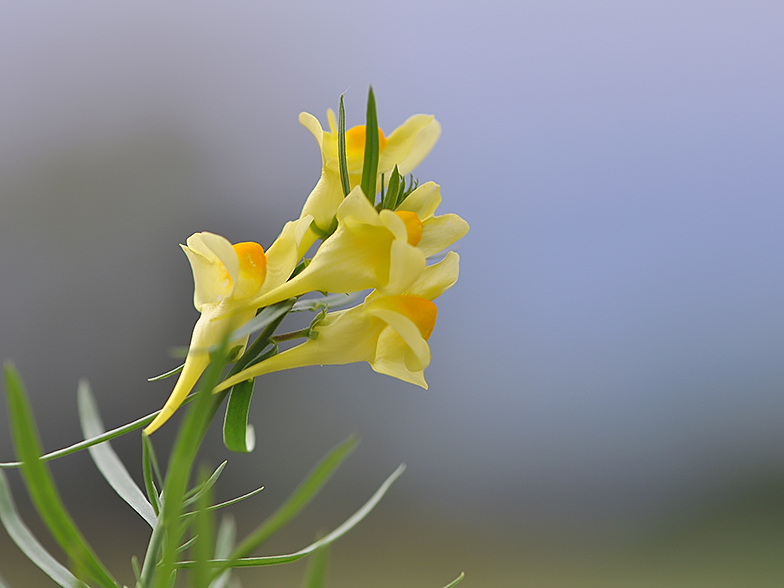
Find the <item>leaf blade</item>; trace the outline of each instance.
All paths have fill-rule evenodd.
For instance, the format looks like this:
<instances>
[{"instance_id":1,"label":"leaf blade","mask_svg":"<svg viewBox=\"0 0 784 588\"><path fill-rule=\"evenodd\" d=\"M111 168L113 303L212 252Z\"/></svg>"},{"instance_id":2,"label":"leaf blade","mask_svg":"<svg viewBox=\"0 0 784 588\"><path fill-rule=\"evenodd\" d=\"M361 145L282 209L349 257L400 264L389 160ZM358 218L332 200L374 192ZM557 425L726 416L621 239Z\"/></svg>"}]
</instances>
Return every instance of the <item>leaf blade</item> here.
<instances>
[{"instance_id":1,"label":"leaf blade","mask_svg":"<svg viewBox=\"0 0 784 588\"><path fill-rule=\"evenodd\" d=\"M108 441L89 447L88 451L100 472L115 492L149 524L151 528L155 527L157 518L155 510L134 481ZM81 379L78 386L77 403L81 426L85 439L99 436L105 432L105 428L101 419L94 396L86 380Z\"/></svg>"},{"instance_id":2,"label":"leaf blade","mask_svg":"<svg viewBox=\"0 0 784 588\"><path fill-rule=\"evenodd\" d=\"M293 518L307 505L340 465L350 454L357 447L358 441L355 436L351 436L328 453L316 466L305 479L279 508L250 535L235 548L231 556L218 569L217 574L230 567L234 567L233 563L244 557L260 545L286 523Z\"/></svg>"},{"instance_id":3,"label":"leaf blade","mask_svg":"<svg viewBox=\"0 0 784 588\"><path fill-rule=\"evenodd\" d=\"M46 550L38 541L21 519L15 506L5 474L0 469L0 519L14 542L28 558L54 581L64 588L89 588L82 582L50 554ZM4 586L1 579L0 586Z\"/></svg>"},{"instance_id":4,"label":"leaf blade","mask_svg":"<svg viewBox=\"0 0 784 588\"><path fill-rule=\"evenodd\" d=\"M373 206L375 204L377 175L378 169L380 145L379 138L379 132L375 99L372 84L369 88L367 103L365 144L364 155L363 170L361 180L361 187L365 195Z\"/></svg>"},{"instance_id":5,"label":"leaf blade","mask_svg":"<svg viewBox=\"0 0 784 588\"><path fill-rule=\"evenodd\" d=\"M342 189L345 197L349 194L351 189L347 163L346 146L346 141L345 136L346 132L345 123L345 111L343 97L341 93L339 107L338 130L338 149L339 171Z\"/></svg>"},{"instance_id":6,"label":"leaf blade","mask_svg":"<svg viewBox=\"0 0 784 588\"><path fill-rule=\"evenodd\" d=\"M237 559L212 560L211 564L217 569L221 570L231 567L254 567L287 563L298 560L314 552L321 547L331 544L349 531L368 515L383 497L391 485L405 470L405 465L401 464L384 482L364 505L338 527L321 539L296 552L284 555L253 557L245 557ZM177 564L177 568L188 568L193 566L194 562L190 561L182 561Z\"/></svg>"},{"instance_id":7,"label":"leaf blade","mask_svg":"<svg viewBox=\"0 0 784 588\"><path fill-rule=\"evenodd\" d=\"M255 378L238 383L231 388L224 419L223 430L223 438L226 448L233 452L248 453L253 451L255 444L255 435L252 425L248 425L249 410L255 382Z\"/></svg>"},{"instance_id":8,"label":"leaf blade","mask_svg":"<svg viewBox=\"0 0 784 588\"><path fill-rule=\"evenodd\" d=\"M50 472L40 457L42 452L40 440L26 393L19 375L10 363L6 363L4 372L9 415L12 435L17 456L22 463L22 474L32 501L37 511L55 539L79 571L83 571L88 577L102 586L120 587L98 558L86 541L65 508L57 490Z\"/></svg>"}]
</instances>

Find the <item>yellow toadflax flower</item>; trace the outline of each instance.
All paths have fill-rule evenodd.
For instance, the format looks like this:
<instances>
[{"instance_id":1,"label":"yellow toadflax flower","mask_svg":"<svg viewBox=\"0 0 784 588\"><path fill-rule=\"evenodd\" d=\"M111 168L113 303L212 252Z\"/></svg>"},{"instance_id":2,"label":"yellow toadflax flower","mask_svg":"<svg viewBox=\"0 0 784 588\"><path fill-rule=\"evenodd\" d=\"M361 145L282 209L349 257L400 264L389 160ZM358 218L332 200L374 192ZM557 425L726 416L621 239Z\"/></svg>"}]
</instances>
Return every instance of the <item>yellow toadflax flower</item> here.
<instances>
[{"instance_id":1,"label":"yellow toadflax flower","mask_svg":"<svg viewBox=\"0 0 784 588\"><path fill-rule=\"evenodd\" d=\"M416 281L401 295L386 296L374 290L358 307L328 314L316 327L317 337L250 367L221 383L214 391L220 391L248 379L268 373L304 366L344 364L365 361L376 371L427 388L423 372L430 362L430 350L427 343L436 322L437 307L432 301L457 281L459 268L459 256L452 251L440 263L427 267Z\"/></svg>"},{"instance_id":2,"label":"yellow toadflax flower","mask_svg":"<svg viewBox=\"0 0 784 588\"><path fill-rule=\"evenodd\" d=\"M329 131L323 130L317 118L306 112L299 114L299 120L313 135L322 153L322 176L306 201L301 215L312 215L316 225L325 233L331 229L337 209L344 197L341 185L339 170L337 126L334 111L328 110ZM411 117L387 137L379 128L379 153L377 189L381 187L380 180L382 172L387 180L396 164L401 175L409 174L427 156L440 135L441 127L432 115L419 114ZM346 151L350 188L360 185L364 161L365 125L360 125L346 131Z\"/></svg>"},{"instance_id":3,"label":"yellow toadflax flower","mask_svg":"<svg viewBox=\"0 0 784 588\"><path fill-rule=\"evenodd\" d=\"M279 237L266 253L259 244L251 242L232 244L222 236L207 232L197 233L188 238L187 245L181 246L188 257L194 277L194 305L201 315L194 328L185 364L172 393L159 414L143 431L149 435L166 422L182 403L210 362L209 349L220 343L227 333L254 317L257 307L247 306L248 301L286 281L297 263L299 241L312 220L309 217L301 220L287 223ZM246 346L248 335L229 342L230 346Z\"/></svg>"},{"instance_id":4,"label":"yellow toadflax flower","mask_svg":"<svg viewBox=\"0 0 784 588\"><path fill-rule=\"evenodd\" d=\"M421 224L421 236L414 245L427 257L438 253L450 246L465 235L469 229L468 223L459 216L451 213L435 216L435 212L441 202L440 186L433 182L428 182L416 188L396 209L395 213L403 218L411 219L410 223L417 222L413 220L414 215Z\"/></svg>"}]
</instances>

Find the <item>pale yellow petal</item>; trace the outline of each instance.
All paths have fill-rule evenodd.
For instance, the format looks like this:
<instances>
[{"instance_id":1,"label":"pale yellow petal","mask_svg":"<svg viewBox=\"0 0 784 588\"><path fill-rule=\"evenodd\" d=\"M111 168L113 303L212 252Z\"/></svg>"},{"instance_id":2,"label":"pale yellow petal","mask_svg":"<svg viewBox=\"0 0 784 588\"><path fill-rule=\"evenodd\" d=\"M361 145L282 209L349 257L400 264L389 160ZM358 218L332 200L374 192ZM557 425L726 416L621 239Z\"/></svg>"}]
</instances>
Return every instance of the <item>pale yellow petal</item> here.
<instances>
[{"instance_id":1,"label":"pale yellow petal","mask_svg":"<svg viewBox=\"0 0 784 588\"><path fill-rule=\"evenodd\" d=\"M401 174L406 175L411 171L422 161L432 148L440 135L440 124L430 115L417 114L411 117L387 137L387 143L384 150L380 153L378 171L385 174L392 171L396 164Z\"/></svg>"},{"instance_id":2,"label":"pale yellow petal","mask_svg":"<svg viewBox=\"0 0 784 588\"><path fill-rule=\"evenodd\" d=\"M372 205L359 187L355 187L351 191L343 200L337 210L337 218L339 223L353 225L366 224L376 226L382 226L383 224L379 214Z\"/></svg>"},{"instance_id":3,"label":"pale yellow petal","mask_svg":"<svg viewBox=\"0 0 784 588\"><path fill-rule=\"evenodd\" d=\"M412 172L424 159L430 152L440 136L441 130L440 124L434 119L430 124L423 128L418 134L407 156L398 165L399 171L402 175L406 175Z\"/></svg>"},{"instance_id":4,"label":"pale yellow petal","mask_svg":"<svg viewBox=\"0 0 784 588\"><path fill-rule=\"evenodd\" d=\"M408 368L413 371L419 371L424 369L430 362L430 350L417 325L407 317L390 309L375 305L371 305L365 312L382 320L395 330L405 343L411 352L411 356L406 352L406 363Z\"/></svg>"},{"instance_id":5,"label":"pale yellow petal","mask_svg":"<svg viewBox=\"0 0 784 588\"><path fill-rule=\"evenodd\" d=\"M306 112L301 112L299 116L299 121L305 128L309 130L316 140L320 150L322 149L323 139L324 134L320 123L316 117Z\"/></svg>"},{"instance_id":6,"label":"pale yellow petal","mask_svg":"<svg viewBox=\"0 0 784 588\"><path fill-rule=\"evenodd\" d=\"M309 215L313 217L318 227L323 231L328 231L333 224L338 208L344 199L343 191L338 171L324 166L319 180L307 199L302 210L301 217Z\"/></svg>"},{"instance_id":7,"label":"pale yellow petal","mask_svg":"<svg viewBox=\"0 0 784 588\"><path fill-rule=\"evenodd\" d=\"M439 185L433 182L427 182L414 190L398 207L395 211L406 211L415 212L421 221L425 221L432 217L440 204L442 199Z\"/></svg>"},{"instance_id":8,"label":"pale yellow petal","mask_svg":"<svg viewBox=\"0 0 784 588\"><path fill-rule=\"evenodd\" d=\"M410 349L396 331L388 326L379 337L376 358L371 364L372 369L377 372L414 384L428 390L423 370L413 371L406 366L405 356L410 353Z\"/></svg>"},{"instance_id":9,"label":"pale yellow petal","mask_svg":"<svg viewBox=\"0 0 784 588\"><path fill-rule=\"evenodd\" d=\"M266 252L267 264L267 275L260 292L262 295L286 282L291 275L300 257L299 252L299 245L312 220L311 216L306 216L298 220L287 222L279 236Z\"/></svg>"},{"instance_id":10,"label":"pale yellow petal","mask_svg":"<svg viewBox=\"0 0 784 588\"><path fill-rule=\"evenodd\" d=\"M426 257L436 254L442 251L453 244L467 233L469 229L468 223L459 216L455 214L448 213L444 215L433 217L424 223L422 238L417 247Z\"/></svg>"},{"instance_id":11,"label":"pale yellow petal","mask_svg":"<svg viewBox=\"0 0 784 588\"><path fill-rule=\"evenodd\" d=\"M200 312L205 304L214 304L231 295L239 269L239 264L236 253L230 242L221 236L210 233L197 233L188 238L186 246L181 246L188 258L192 269L194 280L194 305Z\"/></svg>"},{"instance_id":12,"label":"pale yellow petal","mask_svg":"<svg viewBox=\"0 0 784 588\"><path fill-rule=\"evenodd\" d=\"M330 126L330 133L334 136L337 132L337 123L335 114L332 109L328 109L327 113L329 128Z\"/></svg>"},{"instance_id":13,"label":"pale yellow petal","mask_svg":"<svg viewBox=\"0 0 784 588\"><path fill-rule=\"evenodd\" d=\"M445 258L440 262L431 266L426 267L415 282L404 293L430 300L434 300L446 290L452 287L457 281L459 274L459 255L454 252L449 252Z\"/></svg>"},{"instance_id":14,"label":"pale yellow petal","mask_svg":"<svg viewBox=\"0 0 784 588\"><path fill-rule=\"evenodd\" d=\"M159 413L151 423L144 430L145 434L150 435L166 422L182 404L210 362L209 354L203 353L189 353L186 359L185 365L170 396Z\"/></svg>"},{"instance_id":15,"label":"pale yellow petal","mask_svg":"<svg viewBox=\"0 0 784 588\"><path fill-rule=\"evenodd\" d=\"M395 295L403 293L415 282L426 266L426 258L420 250L403 240L395 240L390 246L388 278L385 283L378 284L374 287L378 288L384 295Z\"/></svg>"},{"instance_id":16,"label":"pale yellow petal","mask_svg":"<svg viewBox=\"0 0 784 588\"><path fill-rule=\"evenodd\" d=\"M408 241L408 232L405 221L401 217L390 210L385 209L376 214L385 227L393 234L396 239L406 242Z\"/></svg>"}]
</instances>

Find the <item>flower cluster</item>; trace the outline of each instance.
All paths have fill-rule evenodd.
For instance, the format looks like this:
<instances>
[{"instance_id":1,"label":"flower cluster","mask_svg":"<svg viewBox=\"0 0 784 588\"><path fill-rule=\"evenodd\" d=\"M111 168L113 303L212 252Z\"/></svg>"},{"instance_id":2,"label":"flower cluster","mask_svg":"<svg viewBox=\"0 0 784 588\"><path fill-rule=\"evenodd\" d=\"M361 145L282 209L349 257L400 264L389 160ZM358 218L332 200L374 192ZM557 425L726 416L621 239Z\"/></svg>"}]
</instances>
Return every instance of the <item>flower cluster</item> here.
<instances>
[{"instance_id":1,"label":"flower cluster","mask_svg":"<svg viewBox=\"0 0 784 588\"><path fill-rule=\"evenodd\" d=\"M149 434L161 426L180 406L210 362L210 350L226 341L239 357L248 342L248 334L237 335L237 329L266 307L311 292L348 293L372 290L359 306L327 313L302 335L307 341L286 350L243 363L248 366L229 377L215 388L216 393L266 373L310 365L342 364L365 361L378 372L427 388L423 372L430 362L428 340L435 326L437 310L433 301L458 280L458 254L449 251L440 262L428 265L428 259L445 251L468 232L468 224L456 214L435 214L441 202L440 187L434 183L405 182L405 177L425 158L439 137L440 126L433 116L415 115L387 136L375 125L375 102L370 92L367 124L345 130L342 102L338 126L333 111L328 111L329 131L325 131L315 117L303 112L298 119L314 136L322 154L322 175L305 203L299 218L286 224L277 240L265 251L257 242L232 244L222 236L204 232L192 235L183 248L192 267L195 285L194 304L202 315L195 325L186 361L172 394L155 420L144 431ZM302 258L319 239L323 240L309 260Z\"/></svg>"}]
</instances>

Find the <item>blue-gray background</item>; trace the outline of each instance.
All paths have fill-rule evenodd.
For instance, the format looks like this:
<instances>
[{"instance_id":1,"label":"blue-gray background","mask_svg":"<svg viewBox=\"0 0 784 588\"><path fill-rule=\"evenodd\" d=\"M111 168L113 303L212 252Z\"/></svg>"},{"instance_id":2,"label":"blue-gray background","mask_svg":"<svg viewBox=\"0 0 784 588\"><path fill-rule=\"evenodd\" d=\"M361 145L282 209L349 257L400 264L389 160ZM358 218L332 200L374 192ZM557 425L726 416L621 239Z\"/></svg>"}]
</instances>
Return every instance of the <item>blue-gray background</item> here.
<instances>
[{"instance_id":1,"label":"blue-gray background","mask_svg":"<svg viewBox=\"0 0 784 588\"><path fill-rule=\"evenodd\" d=\"M461 281L440 301L428 392L373 373L366 365L298 370L260 380L252 411L259 447L250 456L231 456L218 491L222 499L264 484L267 489L239 512L242 531L268 514L324 452L354 431L364 439L360 449L294 529L269 546L267 553L292 551L348 516L402 460L409 468L377 512L333 549L331 586L442 586L464 568L468 586L773 586L782 577L784 362L784 8L780 2L421 2L373 4L363 2L125 6L80 2L0 7L0 357L13 359L26 380L48 450L78 439L75 391L79 376L89 378L109 427L158 409L172 385L144 380L175 365L168 350L187 343L194 320L190 269L177 244L201 229L269 246L284 222L295 217L319 175L320 153L296 116L304 109L322 119L345 91L349 125L361 124L368 83L376 89L381 127L388 133L414 112L434 113L443 125L442 138L417 175L442 184L443 211L460 213L472 228L460 244ZM85 455L53 465L68 503L124 582L131 582L129 554L143 554L146 529L102 483ZM13 586L48 586L48 580L28 566L0 532L0 570ZM139 470L138 436L114 443L136 476ZM214 465L226 458L216 427L204 456ZM13 458L6 424L0 426L0 460ZM274 587L294 580L283 570L258 575ZM23 509L28 504L16 474L14 492ZM157 441L162 452L170 441L174 423Z\"/></svg>"}]
</instances>

